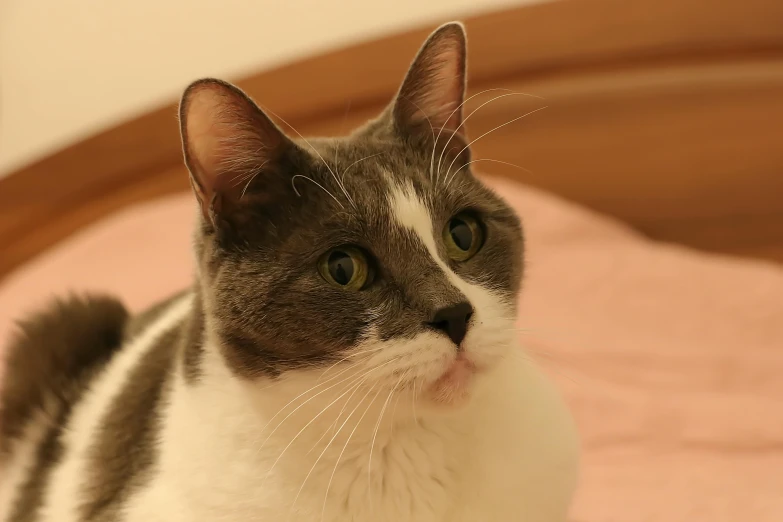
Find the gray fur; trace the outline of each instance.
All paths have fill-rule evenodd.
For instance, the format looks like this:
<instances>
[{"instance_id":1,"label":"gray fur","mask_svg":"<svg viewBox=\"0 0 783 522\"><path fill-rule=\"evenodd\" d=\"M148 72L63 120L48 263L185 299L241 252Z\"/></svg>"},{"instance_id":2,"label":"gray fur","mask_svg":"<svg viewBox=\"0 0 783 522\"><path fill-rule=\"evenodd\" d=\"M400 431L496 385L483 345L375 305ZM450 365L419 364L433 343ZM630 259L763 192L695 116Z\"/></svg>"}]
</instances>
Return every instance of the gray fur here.
<instances>
[{"instance_id":1,"label":"gray fur","mask_svg":"<svg viewBox=\"0 0 783 522\"><path fill-rule=\"evenodd\" d=\"M451 266L463 278L490 286L513 300L521 279L521 235L517 217L498 197L467 172L460 172L449 186L430 181L428 172L432 144L424 140L420 143L375 124L343 140L313 140L309 141L337 174L359 160L342 183L355 204L354 209L319 158L304 146L297 149L290 167L272 179L256 179L247 192L274 192L261 204L249 203L239 210L243 222L253 222L253 227L232 228L231 222L217 229L205 226L198 234L200 260L205 278L204 290L226 348L226 357L240 375L274 375L297 367L326 364L359 341L371 326L376 326L385 338L414 336L438 309L464 299L448 281L412 232L395 224L388 202L390 183L411 183L432 214L437 234L456 213L468 211L480 217L486 232L485 244L472 260ZM347 244L359 246L371 254L376 264L376 280L362 292L347 292L326 283L315 268L320 256L331 248ZM329 190L345 204L343 208L313 183L299 182L297 196L290 184L293 174L304 174ZM380 319L371 319L371 312L379 308L387 310Z\"/></svg>"},{"instance_id":2,"label":"gray fur","mask_svg":"<svg viewBox=\"0 0 783 522\"><path fill-rule=\"evenodd\" d=\"M389 199L393 186L410 186L429 209L436 241L452 216L468 212L480 222L485 238L479 253L464 263L451 262L451 269L464 279L490 287L514 308L522 276L522 231L515 213L464 166L470 159L461 116L465 74L464 34L456 24L437 31L418 55L397 97L379 117L344 138L289 139L246 95L233 86L217 80L199 80L185 91L180 113L185 159L203 218L196 232L195 247L200 274L193 287L193 311L179 327L165 334L143 358L94 437L91 466L84 481L83 520L111 520L131 492L148 478L155 465L159 416L173 371L182 370L186 383L197 383L203 374L206 325L212 326L226 364L241 378L274 377L288 371L329 364L356 345L372 328L384 339L409 338L430 327L437 311L466 301L433 260L417 235L396 223ZM23 323L22 335L12 344L3 390L1 458L6 456L34 414L44 410L46 396L56 397L52 428L40 447L32 475L19 494L13 521L34 521L50 469L61 459L60 433L73 405L128 337L137 335L164 310L171 300L130 321L123 306L113 299L90 298L64 301ZM205 88L220 94L220 123L237 132L211 173L197 137L187 133L192 98ZM332 248L347 245L359 246L370 258L375 278L360 291L347 291L326 282L317 269L319 259ZM445 59L457 74L439 74ZM446 261L445 246L439 243L441 257Z\"/></svg>"},{"instance_id":3,"label":"gray fur","mask_svg":"<svg viewBox=\"0 0 783 522\"><path fill-rule=\"evenodd\" d=\"M85 478L82 516L84 521L117 520L124 500L149 479L157 456L157 445L161 411L165 403L173 372L175 359L184 340L185 330L179 325L161 335L133 369L122 391L114 400L109 412L101 421L101 427L95 435L95 443L91 446L89 473Z\"/></svg>"},{"instance_id":4,"label":"gray fur","mask_svg":"<svg viewBox=\"0 0 783 522\"><path fill-rule=\"evenodd\" d=\"M8 356L2 391L2 408L0 414L2 453L0 463L5 462L29 423L46 420L49 424L36 454L33 469L17 496L11 520L18 522L35 521L47 484L49 473L62 457L61 432L69 417L73 405L77 402L94 377L100 373L121 346L124 336L128 315L122 304L112 298L104 297L73 297L55 301L44 310L19 323L19 332L8 348Z\"/></svg>"},{"instance_id":5,"label":"gray fur","mask_svg":"<svg viewBox=\"0 0 783 522\"><path fill-rule=\"evenodd\" d=\"M459 114L464 88L464 40L459 26L447 26L428 42L413 64L397 98L382 115L346 137L334 139L291 140L240 90L217 80L201 80L186 90L180 111L186 160L204 207L204 222L197 234L197 254L203 276L201 286L207 314L213 317L226 359L237 374L249 378L330 363L361 340L373 326L386 338L411 337L427 327L435 311L464 300L411 231L396 224L388 199L392 186L411 185L431 213L436 238L452 216L464 211L475 215L482 222L487 239L477 255L465 263L452 263L452 269L463 278L489 286L513 303L521 282L522 228L514 212L466 168L454 172L469 161ZM374 282L360 292L349 292L326 283L315 268L321 255L340 245L357 245L371 256L376 275ZM215 162L221 169L212 173L192 158L228 153L223 149L201 151L205 145L188 136L189 118L206 117L190 105L203 91L215 92L221 101L218 114L211 116L217 123L239 131L226 158ZM450 47L461 73L451 88L435 77ZM444 114L416 112L428 108L457 107ZM455 99L438 100L440 89L449 89ZM227 184L230 179L242 180L241 185ZM381 309L385 312L378 318L372 312Z\"/></svg>"}]
</instances>

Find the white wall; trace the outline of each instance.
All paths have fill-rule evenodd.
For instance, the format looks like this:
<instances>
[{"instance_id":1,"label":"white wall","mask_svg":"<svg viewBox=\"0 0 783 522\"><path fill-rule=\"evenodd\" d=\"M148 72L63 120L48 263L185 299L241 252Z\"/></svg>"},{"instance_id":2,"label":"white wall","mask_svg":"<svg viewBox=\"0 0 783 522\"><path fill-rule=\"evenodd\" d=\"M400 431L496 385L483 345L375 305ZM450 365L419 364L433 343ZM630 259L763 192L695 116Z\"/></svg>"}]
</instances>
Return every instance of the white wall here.
<instances>
[{"instance_id":1,"label":"white wall","mask_svg":"<svg viewBox=\"0 0 783 522\"><path fill-rule=\"evenodd\" d=\"M73 0L0 0L0 175L134 115L174 99L190 80L207 75L231 78L324 50L420 24L428 24L535 0Z\"/></svg>"}]
</instances>

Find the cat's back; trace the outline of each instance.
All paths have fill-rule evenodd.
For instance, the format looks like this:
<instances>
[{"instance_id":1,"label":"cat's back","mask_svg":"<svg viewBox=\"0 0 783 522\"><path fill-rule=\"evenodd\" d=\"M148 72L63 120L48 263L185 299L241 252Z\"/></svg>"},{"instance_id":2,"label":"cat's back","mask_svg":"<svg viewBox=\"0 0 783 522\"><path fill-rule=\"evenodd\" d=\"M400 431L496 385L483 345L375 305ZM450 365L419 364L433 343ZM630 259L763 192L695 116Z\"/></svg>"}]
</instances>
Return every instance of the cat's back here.
<instances>
[{"instance_id":1,"label":"cat's back","mask_svg":"<svg viewBox=\"0 0 783 522\"><path fill-rule=\"evenodd\" d=\"M28 477L37 466L45 466L57 459L56 443L46 441L51 432L61 424L92 378L107 364L122 345L124 334L129 321L129 315L123 304L114 298L103 296L74 296L53 301L44 309L19 322L18 330L6 349L4 377L0 394L0 472L3 478L3 486L0 490L0 511L6 519L10 513L8 505L19 499L17 492L25 482L32 482Z\"/></svg>"},{"instance_id":2,"label":"cat's back","mask_svg":"<svg viewBox=\"0 0 783 522\"><path fill-rule=\"evenodd\" d=\"M99 396L115 393L114 389L99 390L100 385L126 355L134 338L142 336L171 306L177 296L132 319L120 300L105 296L73 296L55 301L41 311L20 322L18 332L6 348L4 379L0 391L0 521L23 522L41 520L40 513L46 497L61 486L53 477L73 456L68 439L74 437L89 439L95 436L84 421L93 414L82 411Z\"/></svg>"},{"instance_id":3,"label":"cat's back","mask_svg":"<svg viewBox=\"0 0 783 522\"><path fill-rule=\"evenodd\" d=\"M0 395L0 445L3 464L14 454L14 448L33 419L44 413L53 421L76 400L93 375L106 365L116 351L121 347L129 315L122 303L115 298L103 296L73 296L53 301L43 310L19 322L19 328L6 350L5 374Z\"/></svg>"}]
</instances>

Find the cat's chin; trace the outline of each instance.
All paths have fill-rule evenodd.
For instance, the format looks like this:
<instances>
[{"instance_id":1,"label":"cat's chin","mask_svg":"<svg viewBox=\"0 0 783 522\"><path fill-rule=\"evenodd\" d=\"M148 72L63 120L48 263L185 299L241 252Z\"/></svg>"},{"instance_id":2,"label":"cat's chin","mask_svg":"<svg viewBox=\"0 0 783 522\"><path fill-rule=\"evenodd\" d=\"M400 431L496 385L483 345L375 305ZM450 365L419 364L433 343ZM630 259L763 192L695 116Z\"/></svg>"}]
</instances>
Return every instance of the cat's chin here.
<instances>
[{"instance_id":1,"label":"cat's chin","mask_svg":"<svg viewBox=\"0 0 783 522\"><path fill-rule=\"evenodd\" d=\"M465 405L469 402L476 377L479 369L473 361L461 354L446 368L442 375L429 385L425 396L433 406L448 408L458 408Z\"/></svg>"}]
</instances>

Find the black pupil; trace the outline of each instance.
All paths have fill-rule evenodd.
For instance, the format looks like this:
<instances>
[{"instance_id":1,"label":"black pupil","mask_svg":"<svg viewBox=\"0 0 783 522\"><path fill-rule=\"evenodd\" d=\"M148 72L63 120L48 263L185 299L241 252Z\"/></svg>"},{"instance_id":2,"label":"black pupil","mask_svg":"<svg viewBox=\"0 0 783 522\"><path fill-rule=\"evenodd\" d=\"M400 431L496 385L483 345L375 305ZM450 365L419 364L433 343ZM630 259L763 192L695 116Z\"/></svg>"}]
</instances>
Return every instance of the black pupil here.
<instances>
[{"instance_id":1,"label":"black pupil","mask_svg":"<svg viewBox=\"0 0 783 522\"><path fill-rule=\"evenodd\" d=\"M468 251L471 248L473 240L473 233L469 226L462 220L456 218L451 220L449 227L449 231L453 241L458 248L464 251Z\"/></svg>"},{"instance_id":2,"label":"black pupil","mask_svg":"<svg viewBox=\"0 0 783 522\"><path fill-rule=\"evenodd\" d=\"M345 286L352 280L355 268L353 260L348 254L342 251L335 251L329 256L328 263L329 272L334 281L339 284Z\"/></svg>"}]
</instances>

